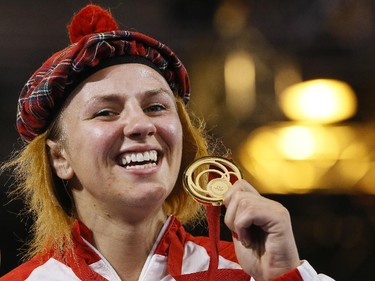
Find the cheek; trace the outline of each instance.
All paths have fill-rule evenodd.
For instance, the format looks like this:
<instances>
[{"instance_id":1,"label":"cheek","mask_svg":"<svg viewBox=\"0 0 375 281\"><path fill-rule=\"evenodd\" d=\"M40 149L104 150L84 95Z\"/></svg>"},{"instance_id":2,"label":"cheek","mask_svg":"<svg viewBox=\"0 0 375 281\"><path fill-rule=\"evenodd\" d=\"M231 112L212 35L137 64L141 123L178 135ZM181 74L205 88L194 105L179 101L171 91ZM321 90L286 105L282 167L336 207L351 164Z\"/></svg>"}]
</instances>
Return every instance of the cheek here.
<instances>
[{"instance_id":1,"label":"cheek","mask_svg":"<svg viewBox=\"0 0 375 281\"><path fill-rule=\"evenodd\" d=\"M174 120L169 120L164 123L168 125L164 127L164 134L170 146L177 148L182 151L182 141L183 139L182 126L179 120L180 119L172 119Z\"/></svg>"},{"instance_id":2,"label":"cheek","mask_svg":"<svg viewBox=\"0 0 375 281\"><path fill-rule=\"evenodd\" d=\"M82 138L87 141L95 141L101 143L105 143L107 139L108 140L115 138L118 134L117 135L117 130L115 130L114 126L91 126L93 127L84 128L84 130L82 130L81 138Z\"/></svg>"},{"instance_id":3,"label":"cheek","mask_svg":"<svg viewBox=\"0 0 375 281\"><path fill-rule=\"evenodd\" d=\"M115 130L109 130L103 127L94 127L96 126L89 127L81 126L73 129L70 133L70 137L67 138L68 142L68 146L71 148L72 155L76 155L79 159L83 160L82 157L89 158L95 155L105 155L110 152L114 142L110 142L115 138ZM82 153L86 154L88 155L82 155Z\"/></svg>"}]
</instances>

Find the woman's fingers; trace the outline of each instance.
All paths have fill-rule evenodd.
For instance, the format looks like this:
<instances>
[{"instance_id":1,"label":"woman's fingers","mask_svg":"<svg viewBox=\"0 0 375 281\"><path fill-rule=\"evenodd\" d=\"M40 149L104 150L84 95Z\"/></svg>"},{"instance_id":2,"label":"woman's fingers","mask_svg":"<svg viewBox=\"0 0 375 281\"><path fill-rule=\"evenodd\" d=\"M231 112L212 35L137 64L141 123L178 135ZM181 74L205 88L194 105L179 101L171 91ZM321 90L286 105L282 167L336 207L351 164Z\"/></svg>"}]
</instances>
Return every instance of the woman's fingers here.
<instances>
[{"instance_id":1,"label":"woman's fingers","mask_svg":"<svg viewBox=\"0 0 375 281\"><path fill-rule=\"evenodd\" d=\"M281 223L288 223L289 216L287 211L280 203L261 196L255 189L255 188L245 181L241 180L235 184L231 190L225 196L224 204L227 208L225 218L225 222L228 227L238 235L238 239L246 245L249 245L255 237L259 237L260 233L259 228L266 233L278 230L272 228ZM253 235L255 231L257 235Z\"/></svg>"},{"instance_id":2,"label":"woman's fingers","mask_svg":"<svg viewBox=\"0 0 375 281\"><path fill-rule=\"evenodd\" d=\"M229 228L233 231L238 235L238 239L244 243L248 243L251 241L245 241L247 237L247 229L253 224L253 220L254 216L252 214L256 211L255 209L257 205L262 204L262 202L255 203L261 200L260 194L247 182L243 180L239 180L241 181L236 182L232 189L228 191L226 195L224 200L224 204L227 208L225 218L225 222ZM246 214L244 217L244 213Z\"/></svg>"}]
</instances>

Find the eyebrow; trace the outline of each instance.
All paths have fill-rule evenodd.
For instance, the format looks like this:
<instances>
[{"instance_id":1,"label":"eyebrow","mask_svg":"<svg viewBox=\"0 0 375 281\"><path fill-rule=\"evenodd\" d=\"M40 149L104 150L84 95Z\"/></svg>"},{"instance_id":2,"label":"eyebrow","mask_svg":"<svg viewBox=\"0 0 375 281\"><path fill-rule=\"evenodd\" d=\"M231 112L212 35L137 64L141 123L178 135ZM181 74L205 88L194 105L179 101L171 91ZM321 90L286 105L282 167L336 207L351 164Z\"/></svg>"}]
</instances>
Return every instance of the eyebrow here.
<instances>
[{"instance_id":1,"label":"eyebrow","mask_svg":"<svg viewBox=\"0 0 375 281\"><path fill-rule=\"evenodd\" d=\"M160 89L156 89L150 90L145 92L145 95L150 96L155 96L159 94L165 94L171 97L174 97L174 95L172 91L167 91L167 90L163 88L158 88Z\"/></svg>"},{"instance_id":2,"label":"eyebrow","mask_svg":"<svg viewBox=\"0 0 375 281\"><path fill-rule=\"evenodd\" d=\"M87 102L86 105L95 104L99 102L105 102L118 101L120 99L118 95L114 94L110 94L106 95L103 95L91 97Z\"/></svg>"},{"instance_id":3,"label":"eyebrow","mask_svg":"<svg viewBox=\"0 0 375 281\"><path fill-rule=\"evenodd\" d=\"M89 99L90 100L86 103L89 104L94 104L98 102L110 102L117 101L121 98L118 94L114 93L111 93L111 94L95 96ZM153 97L159 95L164 95L174 98L174 93L163 88L157 88L159 89L154 89L146 91L143 94L147 97Z\"/></svg>"}]
</instances>

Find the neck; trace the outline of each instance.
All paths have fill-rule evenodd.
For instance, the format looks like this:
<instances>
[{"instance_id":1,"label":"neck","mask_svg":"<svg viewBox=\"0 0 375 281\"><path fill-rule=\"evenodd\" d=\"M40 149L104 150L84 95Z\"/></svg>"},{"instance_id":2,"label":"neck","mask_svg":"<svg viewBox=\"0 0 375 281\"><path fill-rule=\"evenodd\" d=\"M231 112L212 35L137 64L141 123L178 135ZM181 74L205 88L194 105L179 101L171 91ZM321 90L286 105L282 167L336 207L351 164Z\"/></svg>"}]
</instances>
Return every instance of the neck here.
<instances>
[{"instance_id":1,"label":"neck","mask_svg":"<svg viewBox=\"0 0 375 281\"><path fill-rule=\"evenodd\" d=\"M108 260L122 280L138 280L144 264L158 236L162 227L166 220L166 216L161 209L159 212L141 221L133 222L126 221L118 222L111 221L106 218L95 218L95 223L87 226L93 231L94 242L95 246L104 257Z\"/></svg>"}]
</instances>

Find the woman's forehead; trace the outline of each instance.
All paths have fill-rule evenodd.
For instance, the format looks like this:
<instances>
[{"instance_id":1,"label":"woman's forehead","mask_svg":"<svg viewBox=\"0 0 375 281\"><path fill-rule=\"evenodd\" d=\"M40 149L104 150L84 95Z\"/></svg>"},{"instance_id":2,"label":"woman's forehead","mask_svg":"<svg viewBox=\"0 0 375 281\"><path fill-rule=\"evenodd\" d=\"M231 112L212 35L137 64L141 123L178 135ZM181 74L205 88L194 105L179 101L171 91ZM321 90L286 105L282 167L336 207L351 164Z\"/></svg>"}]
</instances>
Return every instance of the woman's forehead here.
<instances>
[{"instance_id":1,"label":"woman's forehead","mask_svg":"<svg viewBox=\"0 0 375 281\"><path fill-rule=\"evenodd\" d=\"M80 93L86 93L90 99L94 99L99 96L111 96L117 94L127 93L128 94L141 92L145 93L149 96L163 93L167 93L174 99L173 93L167 82L162 75L153 69L145 65L139 64L126 64L122 65L117 65L105 68L95 73L86 79L79 85L76 88L72 93L72 97Z\"/></svg>"},{"instance_id":2,"label":"woman's forehead","mask_svg":"<svg viewBox=\"0 0 375 281\"><path fill-rule=\"evenodd\" d=\"M108 84L112 83L115 85L121 82L131 82L140 86L144 83L146 79L151 81L152 80L163 84L169 88L168 84L164 77L159 73L149 66L137 63L131 63L129 64L122 64L110 66L102 69L94 73L83 81L81 84L93 83ZM134 80L135 77L138 80Z\"/></svg>"}]
</instances>

